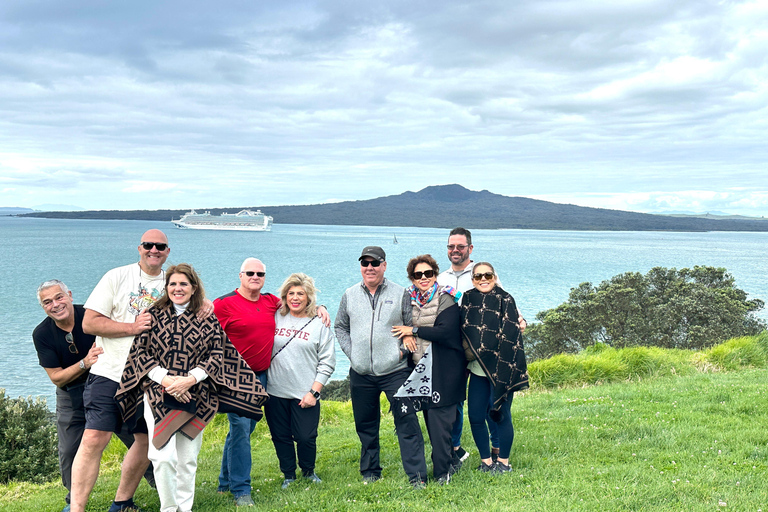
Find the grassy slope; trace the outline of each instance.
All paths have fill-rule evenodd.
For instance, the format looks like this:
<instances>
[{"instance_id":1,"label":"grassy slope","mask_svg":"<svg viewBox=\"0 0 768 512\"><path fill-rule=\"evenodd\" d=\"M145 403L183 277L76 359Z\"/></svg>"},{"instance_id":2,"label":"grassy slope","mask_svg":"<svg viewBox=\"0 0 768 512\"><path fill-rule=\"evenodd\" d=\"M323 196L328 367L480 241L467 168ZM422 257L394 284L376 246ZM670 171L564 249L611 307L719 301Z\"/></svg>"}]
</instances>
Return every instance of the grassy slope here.
<instances>
[{"instance_id":1,"label":"grassy slope","mask_svg":"<svg viewBox=\"0 0 768 512\"><path fill-rule=\"evenodd\" d=\"M767 337L749 342L735 340L702 354L670 354L674 364L660 365L659 377L630 376L634 381L549 391L540 388L516 395L512 408L516 434L511 460L515 473L501 477L480 474L472 469L479 463L476 449L465 467L446 488L433 485L418 493L411 490L401 469L391 416L384 414L382 424L384 480L371 485L362 485L356 470L359 450L349 403L323 403L317 471L326 481L317 487L300 481L286 492L279 489L281 477L266 426L262 421L253 434L254 497L260 510L290 509L295 510L511 510L539 511L600 510L656 511L669 510L768 510L768 484L765 477L768 460L768 370L754 367L733 372L713 371L712 361L735 368L738 362L752 364L743 353L761 353ZM234 510L229 498L215 493L220 453L226 431L226 419L219 415L206 432L197 480L196 512ZM35 511L60 510L64 493L58 481L41 486L23 483L0 486L0 510ZM88 510L106 510L114 493L119 475L120 447L111 446ZM156 493L142 482L136 500L150 512L160 509ZM585 354L581 366L594 369L596 356L608 360L637 359L637 354L609 354ZM469 426L465 424L464 446L473 446ZM680 371L681 361L693 361L701 373L683 365Z\"/></svg>"}]
</instances>

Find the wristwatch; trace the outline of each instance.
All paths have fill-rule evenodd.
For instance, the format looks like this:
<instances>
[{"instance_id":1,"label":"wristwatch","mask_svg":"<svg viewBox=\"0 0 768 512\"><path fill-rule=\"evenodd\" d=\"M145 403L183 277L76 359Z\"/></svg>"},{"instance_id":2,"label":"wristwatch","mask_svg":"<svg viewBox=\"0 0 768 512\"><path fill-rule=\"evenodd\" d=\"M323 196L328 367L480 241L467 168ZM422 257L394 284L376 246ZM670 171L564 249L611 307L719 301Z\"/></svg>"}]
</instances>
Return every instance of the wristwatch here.
<instances>
[{"instance_id":1,"label":"wristwatch","mask_svg":"<svg viewBox=\"0 0 768 512\"><path fill-rule=\"evenodd\" d=\"M312 395L316 400L320 398L321 394L320 392L313 389L311 389L310 392Z\"/></svg>"},{"instance_id":2,"label":"wristwatch","mask_svg":"<svg viewBox=\"0 0 768 512\"><path fill-rule=\"evenodd\" d=\"M79 365L80 369L85 370L87 369L85 364L85 360L83 358L81 361L80 359Z\"/></svg>"},{"instance_id":3,"label":"wristwatch","mask_svg":"<svg viewBox=\"0 0 768 512\"><path fill-rule=\"evenodd\" d=\"M417 336L418 334L418 327L412 327L412 334L413 336Z\"/></svg>"}]
</instances>

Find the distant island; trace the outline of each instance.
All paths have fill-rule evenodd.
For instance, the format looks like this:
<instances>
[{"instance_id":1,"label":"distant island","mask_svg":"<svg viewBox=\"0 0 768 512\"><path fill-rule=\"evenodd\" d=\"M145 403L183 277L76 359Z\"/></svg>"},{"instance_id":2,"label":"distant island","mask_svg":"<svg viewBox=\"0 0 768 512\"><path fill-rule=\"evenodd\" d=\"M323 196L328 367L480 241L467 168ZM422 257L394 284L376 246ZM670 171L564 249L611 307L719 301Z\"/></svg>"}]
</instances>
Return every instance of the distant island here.
<instances>
[{"instance_id":1,"label":"distant island","mask_svg":"<svg viewBox=\"0 0 768 512\"><path fill-rule=\"evenodd\" d=\"M213 214L249 209L259 209L274 218L276 224L357 225L374 226L403 226L445 228L459 226L482 229L592 230L611 231L768 231L768 221L761 219L728 217L720 219L709 217L682 217L648 214L561 204L521 197L504 196L486 191L471 191L458 184L427 187L417 192L412 192L366 200L325 204L274 206L247 206L228 208L195 208L201 211L209 210ZM168 221L178 218L188 210L100 210L92 211L36 212L19 215L29 217L104 220L137 220Z\"/></svg>"}]
</instances>

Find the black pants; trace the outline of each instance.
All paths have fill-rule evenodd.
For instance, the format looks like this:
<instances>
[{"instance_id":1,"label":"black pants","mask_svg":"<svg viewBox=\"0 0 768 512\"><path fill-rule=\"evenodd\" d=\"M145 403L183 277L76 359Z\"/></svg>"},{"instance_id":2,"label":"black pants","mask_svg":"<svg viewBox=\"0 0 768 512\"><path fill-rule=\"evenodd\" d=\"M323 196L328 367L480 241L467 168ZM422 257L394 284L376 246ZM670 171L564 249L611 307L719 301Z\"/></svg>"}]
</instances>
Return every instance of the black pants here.
<instances>
[{"instance_id":1,"label":"black pants","mask_svg":"<svg viewBox=\"0 0 768 512\"><path fill-rule=\"evenodd\" d=\"M299 406L299 400L271 396L268 402L264 407L264 412L279 462L280 469L285 478L296 479L296 458L298 453L298 464L305 476L314 472L316 457L316 441L318 434L318 427L320 416L320 401L313 407L304 409Z\"/></svg>"},{"instance_id":2,"label":"black pants","mask_svg":"<svg viewBox=\"0 0 768 512\"><path fill-rule=\"evenodd\" d=\"M364 477L381 475L379 432L380 424L380 395L383 391L392 405L394 394L410 374L411 370L407 368L383 376L361 375L350 369L350 383L352 404L357 434L361 442L360 472ZM424 456L424 443L419 423L416 414L410 414L401 418L395 417L395 425L403 467L410 480L426 481L427 476L426 463Z\"/></svg>"},{"instance_id":3,"label":"black pants","mask_svg":"<svg viewBox=\"0 0 768 512\"><path fill-rule=\"evenodd\" d=\"M433 475L436 479L448 474L453 457L452 435L451 434L453 424L456 417L456 405L453 404L448 406L436 408L431 408L424 410L424 417L432 448Z\"/></svg>"}]
</instances>

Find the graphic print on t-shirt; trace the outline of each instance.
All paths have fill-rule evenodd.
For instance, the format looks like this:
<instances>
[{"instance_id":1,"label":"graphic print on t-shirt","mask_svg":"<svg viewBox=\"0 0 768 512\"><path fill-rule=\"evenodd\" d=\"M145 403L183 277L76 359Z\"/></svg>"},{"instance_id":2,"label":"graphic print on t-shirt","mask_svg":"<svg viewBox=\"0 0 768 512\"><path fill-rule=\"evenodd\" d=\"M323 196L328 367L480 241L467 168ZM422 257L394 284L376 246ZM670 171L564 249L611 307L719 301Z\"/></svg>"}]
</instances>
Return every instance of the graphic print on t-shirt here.
<instances>
[{"instance_id":1,"label":"graphic print on t-shirt","mask_svg":"<svg viewBox=\"0 0 768 512\"><path fill-rule=\"evenodd\" d=\"M138 289L138 293L132 291L129 295L129 312L134 315L139 315L141 311L150 307L159 299L162 293L161 289L148 289L140 283Z\"/></svg>"}]
</instances>

